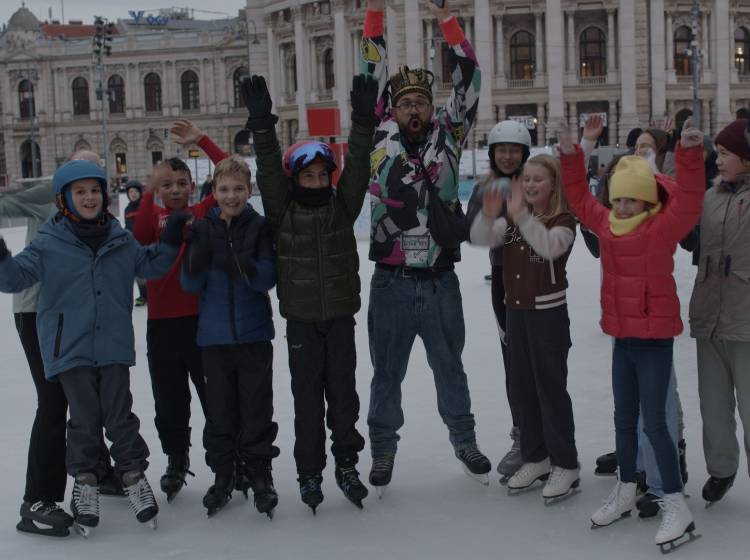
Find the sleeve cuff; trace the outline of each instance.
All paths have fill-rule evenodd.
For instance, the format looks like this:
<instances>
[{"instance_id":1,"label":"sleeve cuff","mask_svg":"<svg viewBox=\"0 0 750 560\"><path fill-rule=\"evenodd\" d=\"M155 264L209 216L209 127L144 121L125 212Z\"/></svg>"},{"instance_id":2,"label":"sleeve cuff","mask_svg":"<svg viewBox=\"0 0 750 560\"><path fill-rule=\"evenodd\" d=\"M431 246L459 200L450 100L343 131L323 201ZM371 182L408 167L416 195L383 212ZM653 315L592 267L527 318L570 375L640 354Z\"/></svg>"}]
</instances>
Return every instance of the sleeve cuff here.
<instances>
[{"instance_id":1,"label":"sleeve cuff","mask_svg":"<svg viewBox=\"0 0 750 560\"><path fill-rule=\"evenodd\" d=\"M365 17L363 35L364 38L369 38L381 36L384 34L384 11L379 11L367 10Z\"/></svg>"},{"instance_id":2,"label":"sleeve cuff","mask_svg":"<svg viewBox=\"0 0 750 560\"><path fill-rule=\"evenodd\" d=\"M458 45L463 41L465 37L457 18L452 16L448 19L440 22L440 27L444 37L450 46Z\"/></svg>"}]
</instances>

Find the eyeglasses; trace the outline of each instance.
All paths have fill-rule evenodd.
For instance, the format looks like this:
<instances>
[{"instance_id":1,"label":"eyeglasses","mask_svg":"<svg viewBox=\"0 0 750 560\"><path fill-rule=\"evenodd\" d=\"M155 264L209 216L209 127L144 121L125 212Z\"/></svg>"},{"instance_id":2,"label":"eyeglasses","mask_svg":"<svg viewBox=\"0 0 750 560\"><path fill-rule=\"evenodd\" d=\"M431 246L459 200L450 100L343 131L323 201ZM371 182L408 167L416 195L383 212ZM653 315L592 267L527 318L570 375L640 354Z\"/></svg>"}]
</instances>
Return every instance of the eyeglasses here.
<instances>
[{"instance_id":1,"label":"eyeglasses","mask_svg":"<svg viewBox=\"0 0 750 560\"><path fill-rule=\"evenodd\" d=\"M422 111L431 105L428 101L418 100L416 101L402 101L395 105L396 108L402 111L408 111L415 107L418 111Z\"/></svg>"}]
</instances>

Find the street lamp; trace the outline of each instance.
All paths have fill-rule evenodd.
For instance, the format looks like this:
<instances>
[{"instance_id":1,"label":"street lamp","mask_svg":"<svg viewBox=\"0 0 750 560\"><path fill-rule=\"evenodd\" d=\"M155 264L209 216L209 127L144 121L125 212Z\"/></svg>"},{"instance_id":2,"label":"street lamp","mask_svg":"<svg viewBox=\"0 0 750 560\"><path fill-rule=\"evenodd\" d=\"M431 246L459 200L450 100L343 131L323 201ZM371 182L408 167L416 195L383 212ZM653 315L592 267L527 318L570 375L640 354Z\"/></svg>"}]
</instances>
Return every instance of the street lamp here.
<instances>
[{"instance_id":1,"label":"street lamp","mask_svg":"<svg viewBox=\"0 0 750 560\"><path fill-rule=\"evenodd\" d=\"M36 118L36 113L34 89L34 81L37 77L36 71L27 67L24 71L27 77L25 79L28 85L22 93L23 100L27 103L30 121L29 140L29 147L31 160L30 177L36 177L36 168L38 157L35 138Z\"/></svg>"},{"instance_id":2,"label":"street lamp","mask_svg":"<svg viewBox=\"0 0 750 560\"><path fill-rule=\"evenodd\" d=\"M102 153L104 161L104 168L105 176L109 181L108 166L109 154L107 124L107 108L105 100L109 102L110 96L110 90L103 87L103 56L111 56L111 46L112 36L114 32L114 23L106 23L106 19L99 16L95 16L95 34L92 41L93 62L98 72L98 86L96 92L97 98L100 102L101 108L102 148Z\"/></svg>"}]
</instances>

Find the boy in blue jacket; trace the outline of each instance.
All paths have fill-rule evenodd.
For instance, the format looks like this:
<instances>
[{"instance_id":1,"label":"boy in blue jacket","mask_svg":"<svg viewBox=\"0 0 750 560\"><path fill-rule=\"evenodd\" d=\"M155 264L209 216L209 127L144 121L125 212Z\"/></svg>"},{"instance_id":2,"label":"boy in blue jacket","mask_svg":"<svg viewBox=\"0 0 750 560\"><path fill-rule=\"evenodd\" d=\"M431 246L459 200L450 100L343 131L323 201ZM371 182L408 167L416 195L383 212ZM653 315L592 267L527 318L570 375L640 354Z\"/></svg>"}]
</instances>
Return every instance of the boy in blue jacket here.
<instances>
[{"instance_id":1,"label":"boy in blue jacket","mask_svg":"<svg viewBox=\"0 0 750 560\"><path fill-rule=\"evenodd\" d=\"M197 344L201 347L206 387L207 410L204 437L207 463L215 474L215 482L202 500L210 516L226 505L235 489L242 490L247 497L247 489L252 487L256 510L271 517L278 500L271 473L271 460L280 453L273 444L279 428L273 420L272 366L274 329L268 292L276 283L275 255L271 229L264 218L247 203L251 193L250 170L242 159L230 156L215 167L213 193L217 205L202 219L193 223L189 231L183 261L181 284L186 291L200 294Z\"/></svg>"},{"instance_id":2,"label":"boy in blue jacket","mask_svg":"<svg viewBox=\"0 0 750 560\"><path fill-rule=\"evenodd\" d=\"M153 521L159 509L144 473L147 466L148 448L139 433L139 419L131 412L132 400L129 385L129 367L136 362L132 321L132 284L135 276L158 277L166 273L176 258L182 239L186 216L174 216L157 245L142 248L107 210L107 183L103 171L92 162L77 160L62 165L52 179L59 213L44 223L30 245L15 257L10 256L4 241L0 237L0 292L18 292L39 282L40 288L37 312L37 326L45 374L48 380L60 382L69 404L70 417L67 429L66 468L75 479L70 507L80 532L85 535L99 523L99 492L97 471L102 426L112 443L111 453L134 512L140 522Z\"/></svg>"}]
</instances>

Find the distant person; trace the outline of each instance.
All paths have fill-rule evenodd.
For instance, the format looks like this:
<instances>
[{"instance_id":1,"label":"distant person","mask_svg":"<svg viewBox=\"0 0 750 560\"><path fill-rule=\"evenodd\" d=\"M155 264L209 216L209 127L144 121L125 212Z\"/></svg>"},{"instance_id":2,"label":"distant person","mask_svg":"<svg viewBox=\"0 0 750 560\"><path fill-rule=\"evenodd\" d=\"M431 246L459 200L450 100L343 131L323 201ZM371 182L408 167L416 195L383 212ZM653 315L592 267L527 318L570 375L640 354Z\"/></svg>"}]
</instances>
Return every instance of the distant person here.
<instances>
[{"instance_id":1,"label":"distant person","mask_svg":"<svg viewBox=\"0 0 750 560\"><path fill-rule=\"evenodd\" d=\"M201 186L200 193L200 199L201 201L211 195L213 186L213 182L212 175L208 174L205 179Z\"/></svg>"},{"instance_id":2,"label":"distant person","mask_svg":"<svg viewBox=\"0 0 750 560\"><path fill-rule=\"evenodd\" d=\"M125 208L123 213L126 229L132 232L135 221L136 214L141 202L143 186L139 181L131 180L125 186L126 195L129 201L128 205ZM136 282L139 291L139 295L135 300L135 306L139 307L145 305L147 301L147 292L145 279L136 277Z\"/></svg>"}]
</instances>

